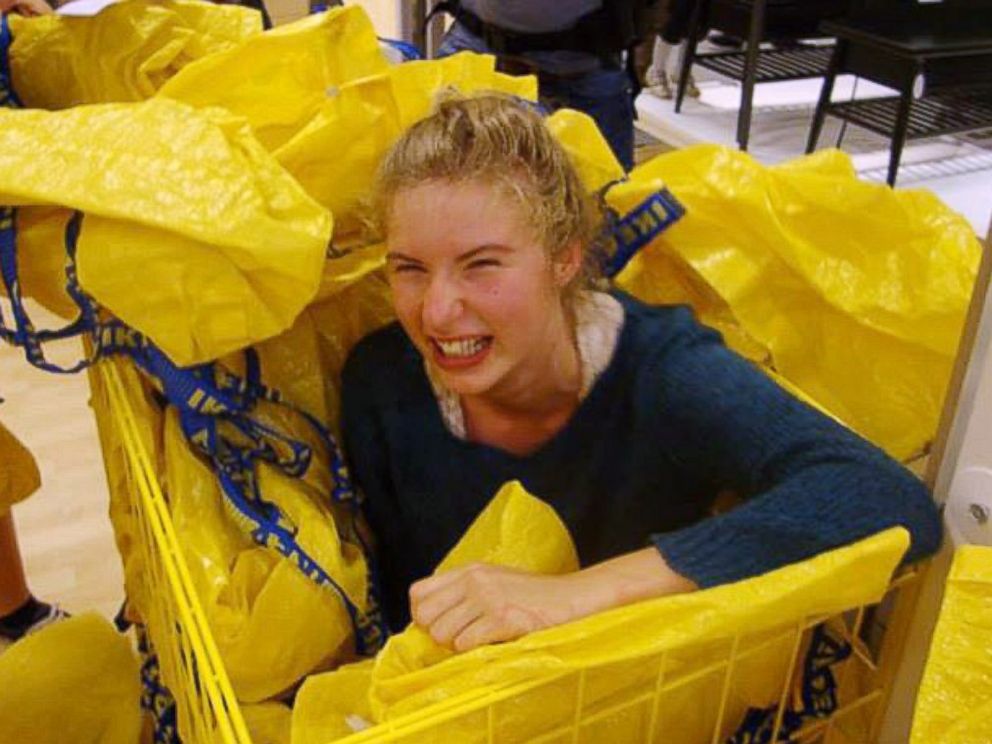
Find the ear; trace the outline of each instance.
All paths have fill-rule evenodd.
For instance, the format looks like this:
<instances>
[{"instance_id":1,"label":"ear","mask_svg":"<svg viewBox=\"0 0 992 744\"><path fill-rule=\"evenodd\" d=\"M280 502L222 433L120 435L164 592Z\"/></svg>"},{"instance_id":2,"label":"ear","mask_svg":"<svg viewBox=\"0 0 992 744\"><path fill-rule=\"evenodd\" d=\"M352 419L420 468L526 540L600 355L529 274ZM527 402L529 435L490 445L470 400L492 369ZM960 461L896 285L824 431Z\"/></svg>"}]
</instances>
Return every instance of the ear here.
<instances>
[{"instance_id":1,"label":"ear","mask_svg":"<svg viewBox=\"0 0 992 744\"><path fill-rule=\"evenodd\" d=\"M560 251L559 255L555 258L553 266L556 284L560 287L566 287L575 279L582 267L584 254L582 243L578 240L574 240Z\"/></svg>"}]
</instances>

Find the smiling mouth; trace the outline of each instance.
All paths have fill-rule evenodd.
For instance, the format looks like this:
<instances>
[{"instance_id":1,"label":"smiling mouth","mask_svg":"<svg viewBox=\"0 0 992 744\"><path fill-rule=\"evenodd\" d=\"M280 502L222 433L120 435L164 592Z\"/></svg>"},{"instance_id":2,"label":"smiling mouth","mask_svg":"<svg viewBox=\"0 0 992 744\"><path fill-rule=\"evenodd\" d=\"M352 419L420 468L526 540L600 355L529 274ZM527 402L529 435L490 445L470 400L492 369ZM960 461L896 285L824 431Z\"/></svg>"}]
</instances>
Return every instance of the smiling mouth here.
<instances>
[{"instance_id":1,"label":"smiling mouth","mask_svg":"<svg viewBox=\"0 0 992 744\"><path fill-rule=\"evenodd\" d=\"M489 336L480 336L455 339L443 339L431 338L431 344L435 353L435 360L443 366L463 366L474 363L480 360L492 345L493 338Z\"/></svg>"}]
</instances>

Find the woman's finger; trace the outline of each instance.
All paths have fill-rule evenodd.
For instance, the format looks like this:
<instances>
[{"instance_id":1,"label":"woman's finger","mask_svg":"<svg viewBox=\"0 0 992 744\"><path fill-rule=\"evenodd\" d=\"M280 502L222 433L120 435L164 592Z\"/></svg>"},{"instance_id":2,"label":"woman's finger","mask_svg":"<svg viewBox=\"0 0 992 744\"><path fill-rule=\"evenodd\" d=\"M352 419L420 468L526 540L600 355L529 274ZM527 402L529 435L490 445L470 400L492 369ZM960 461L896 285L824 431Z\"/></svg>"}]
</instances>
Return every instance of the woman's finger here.
<instances>
[{"instance_id":1,"label":"woman's finger","mask_svg":"<svg viewBox=\"0 0 992 744\"><path fill-rule=\"evenodd\" d=\"M411 617L416 624L428 629L437 618L460 603L464 599L465 593L464 585L459 581L453 581L438 587L434 585L414 593L419 584L411 587L410 596Z\"/></svg>"},{"instance_id":2,"label":"woman's finger","mask_svg":"<svg viewBox=\"0 0 992 744\"><path fill-rule=\"evenodd\" d=\"M436 643L446 646L451 646L455 638L464 631L464 629L479 620L482 616L482 611L473 602L463 601L440 616L431 624L428 631Z\"/></svg>"},{"instance_id":3,"label":"woman's finger","mask_svg":"<svg viewBox=\"0 0 992 744\"><path fill-rule=\"evenodd\" d=\"M523 634L514 632L512 628L506 627L496 622L491 616L481 615L473 622L467 625L454 637L452 645L457 652L461 653L480 646L514 639Z\"/></svg>"},{"instance_id":4,"label":"woman's finger","mask_svg":"<svg viewBox=\"0 0 992 744\"><path fill-rule=\"evenodd\" d=\"M425 599L429 595L440 590L454 582L457 582L471 566L464 566L420 580L411 585L409 592L411 603L417 601Z\"/></svg>"}]
</instances>

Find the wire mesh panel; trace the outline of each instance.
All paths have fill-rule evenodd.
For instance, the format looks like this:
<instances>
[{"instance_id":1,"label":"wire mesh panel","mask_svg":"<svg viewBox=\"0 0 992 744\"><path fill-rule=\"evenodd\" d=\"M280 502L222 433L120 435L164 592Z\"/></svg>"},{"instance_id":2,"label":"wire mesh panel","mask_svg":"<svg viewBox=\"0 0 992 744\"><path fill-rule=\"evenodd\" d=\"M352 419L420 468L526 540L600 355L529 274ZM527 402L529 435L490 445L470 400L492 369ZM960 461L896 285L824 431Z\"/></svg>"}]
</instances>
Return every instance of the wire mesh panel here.
<instances>
[{"instance_id":1,"label":"wire mesh panel","mask_svg":"<svg viewBox=\"0 0 992 744\"><path fill-rule=\"evenodd\" d=\"M136 371L121 359L101 362L89 377L109 482L123 486L124 504L117 503L115 527L121 552L134 559L126 571L130 601L139 608L140 620L145 626L161 670L161 679L175 700L180 735L185 742L219 742L225 744L249 744L250 739L183 561L150 453L142 441L142 426L148 429L148 422L139 423L128 396L141 387ZM130 378L132 385L124 386L124 377Z\"/></svg>"}]
</instances>

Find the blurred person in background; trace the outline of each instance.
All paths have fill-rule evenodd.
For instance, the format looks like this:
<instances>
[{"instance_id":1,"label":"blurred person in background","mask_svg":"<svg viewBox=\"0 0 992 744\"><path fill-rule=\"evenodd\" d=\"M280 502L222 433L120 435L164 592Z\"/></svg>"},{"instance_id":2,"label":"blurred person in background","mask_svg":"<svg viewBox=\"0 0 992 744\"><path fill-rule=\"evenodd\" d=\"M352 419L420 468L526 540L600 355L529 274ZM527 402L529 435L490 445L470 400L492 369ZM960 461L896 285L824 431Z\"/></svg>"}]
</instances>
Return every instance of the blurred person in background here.
<instances>
[{"instance_id":1,"label":"blurred person in background","mask_svg":"<svg viewBox=\"0 0 992 744\"><path fill-rule=\"evenodd\" d=\"M550 109L566 107L585 112L595 120L618 160L628 170L633 167L635 100L641 84L635 72L633 50L641 40L651 35L648 26L657 0L561 0L537 2L533 0L447 0L435 6L434 12L448 12L455 19L438 52L441 57L465 50L497 55L499 69L511 74L534 74L538 79L540 101Z\"/></svg>"}]
</instances>

